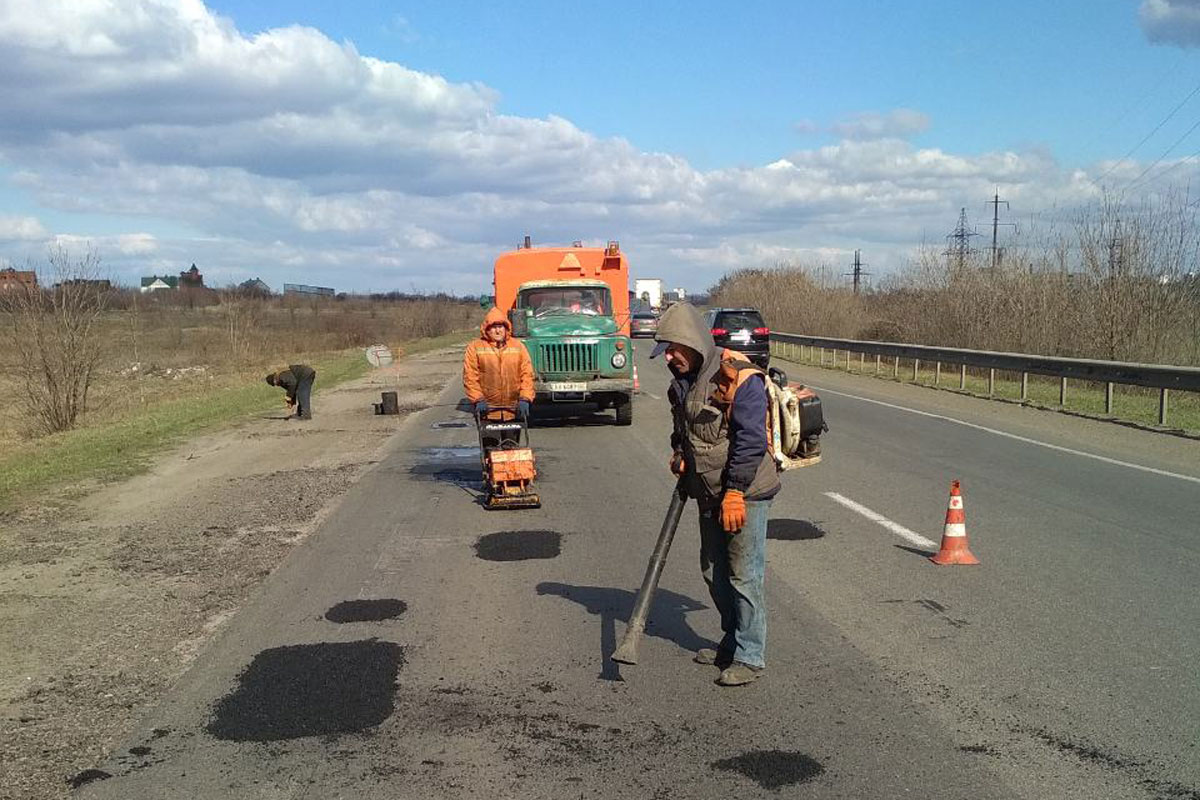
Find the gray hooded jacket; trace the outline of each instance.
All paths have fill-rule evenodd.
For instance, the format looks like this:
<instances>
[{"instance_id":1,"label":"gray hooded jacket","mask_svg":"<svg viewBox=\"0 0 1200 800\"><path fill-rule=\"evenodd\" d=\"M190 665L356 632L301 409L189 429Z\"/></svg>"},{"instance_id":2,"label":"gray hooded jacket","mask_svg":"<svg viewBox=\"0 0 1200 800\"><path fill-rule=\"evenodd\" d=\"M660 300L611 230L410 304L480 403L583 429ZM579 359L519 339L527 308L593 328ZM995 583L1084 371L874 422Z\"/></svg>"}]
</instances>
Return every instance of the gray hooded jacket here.
<instances>
[{"instance_id":1,"label":"gray hooded jacket","mask_svg":"<svg viewBox=\"0 0 1200 800\"><path fill-rule=\"evenodd\" d=\"M701 355L701 364L687 378L675 381L670 392L674 425L671 446L683 454L687 467L684 482L688 495L696 500L702 509L710 509L718 504L727 484L730 455L730 439L729 420L723 409L717 406L712 399L723 350L716 345L698 310L690 304L680 303L671 306L661 317L655 339L685 345ZM774 495L780 487L776 464L765 447L750 484L744 491L748 500L765 499Z\"/></svg>"}]
</instances>

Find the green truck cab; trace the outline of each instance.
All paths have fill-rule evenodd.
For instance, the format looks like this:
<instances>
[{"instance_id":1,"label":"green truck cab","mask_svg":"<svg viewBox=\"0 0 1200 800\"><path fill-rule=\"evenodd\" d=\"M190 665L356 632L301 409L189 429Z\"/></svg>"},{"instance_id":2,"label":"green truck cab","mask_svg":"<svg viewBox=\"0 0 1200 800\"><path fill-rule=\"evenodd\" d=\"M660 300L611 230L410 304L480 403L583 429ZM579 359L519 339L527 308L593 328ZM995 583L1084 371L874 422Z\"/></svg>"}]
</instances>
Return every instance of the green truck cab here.
<instances>
[{"instance_id":1,"label":"green truck cab","mask_svg":"<svg viewBox=\"0 0 1200 800\"><path fill-rule=\"evenodd\" d=\"M515 335L525 343L533 362L537 403L594 403L600 408L614 408L617 425L632 425L633 353L629 330L627 266L614 242L606 248L526 248L506 254L496 261L496 304L507 311Z\"/></svg>"}]
</instances>

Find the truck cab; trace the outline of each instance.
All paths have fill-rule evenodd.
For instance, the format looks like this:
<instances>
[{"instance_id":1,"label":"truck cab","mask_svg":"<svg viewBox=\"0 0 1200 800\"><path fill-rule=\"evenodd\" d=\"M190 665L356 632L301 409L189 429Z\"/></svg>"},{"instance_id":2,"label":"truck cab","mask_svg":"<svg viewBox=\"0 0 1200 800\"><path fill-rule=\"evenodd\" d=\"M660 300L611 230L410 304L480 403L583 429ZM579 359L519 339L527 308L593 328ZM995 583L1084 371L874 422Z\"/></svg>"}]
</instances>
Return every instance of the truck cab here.
<instances>
[{"instance_id":1,"label":"truck cab","mask_svg":"<svg viewBox=\"0 0 1200 800\"><path fill-rule=\"evenodd\" d=\"M496 304L508 314L515 336L524 341L535 368L536 403L593 403L602 408L613 408L619 425L632 424L633 365L628 302L628 266L616 242L604 248L534 248L526 246L500 256L495 265Z\"/></svg>"}]
</instances>

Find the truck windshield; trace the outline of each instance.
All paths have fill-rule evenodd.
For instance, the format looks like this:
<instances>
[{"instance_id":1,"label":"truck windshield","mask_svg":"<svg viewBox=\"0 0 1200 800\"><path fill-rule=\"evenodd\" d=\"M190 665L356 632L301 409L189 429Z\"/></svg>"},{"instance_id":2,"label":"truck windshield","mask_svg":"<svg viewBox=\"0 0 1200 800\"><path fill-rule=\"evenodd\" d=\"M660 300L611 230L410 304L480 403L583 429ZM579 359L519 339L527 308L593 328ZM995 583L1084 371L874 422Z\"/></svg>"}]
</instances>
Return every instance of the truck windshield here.
<instances>
[{"instance_id":1,"label":"truck windshield","mask_svg":"<svg viewBox=\"0 0 1200 800\"><path fill-rule=\"evenodd\" d=\"M607 316L611 307L609 290L601 287L547 287L527 290L520 293L517 304L519 308L532 309L534 317L543 317L558 314L581 314L597 316Z\"/></svg>"}]
</instances>

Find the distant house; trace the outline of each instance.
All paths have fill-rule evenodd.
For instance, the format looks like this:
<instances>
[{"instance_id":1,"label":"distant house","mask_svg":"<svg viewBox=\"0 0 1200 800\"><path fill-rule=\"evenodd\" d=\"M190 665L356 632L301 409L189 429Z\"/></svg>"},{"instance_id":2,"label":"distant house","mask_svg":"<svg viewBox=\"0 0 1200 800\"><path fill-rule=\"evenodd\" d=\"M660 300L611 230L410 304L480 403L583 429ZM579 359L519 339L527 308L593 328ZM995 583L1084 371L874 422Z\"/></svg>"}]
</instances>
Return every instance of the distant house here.
<instances>
[{"instance_id":1,"label":"distant house","mask_svg":"<svg viewBox=\"0 0 1200 800\"><path fill-rule=\"evenodd\" d=\"M187 289L204 289L203 276L200 272L194 262L188 270L184 271L179 274L178 283L178 288L182 290Z\"/></svg>"},{"instance_id":2,"label":"distant house","mask_svg":"<svg viewBox=\"0 0 1200 800\"><path fill-rule=\"evenodd\" d=\"M175 276L167 275L162 276L150 276L141 278L140 292L147 293L164 290L173 290L178 288L179 278Z\"/></svg>"},{"instance_id":3,"label":"distant house","mask_svg":"<svg viewBox=\"0 0 1200 800\"><path fill-rule=\"evenodd\" d=\"M0 292L21 290L31 288L36 288L38 284L35 271L19 271L10 267L8 268L0 269Z\"/></svg>"},{"instance_id":4,"label":"distant house","mask_svg":"<svg viewBox=\"0 0 1200 800\"><path fill-rule=\"evenodd\" d=\"M238 291L245 294L250 294L267 296L272 294L271 287L258 277L245 281L238 285Z\"/></svg>"},{"instance_id":5,"label":"distant house","mask_svg":"<svg viewBox=\"0 0 1200 800\"><path fill-rule=\"evenodd\" d=\"M107 279L96 279L72 278L53 285L56 289L62 286L82 287L95 289L104 292L112 289L111 281Z\"/></svg>"},{"instance_id":6,"label":"distant house","mask_svg":"<svg viewBox=\"0 0 1200 800\"><path fill-rule=\"evenodd\" d=\"M304 285L292 284L284 283L283 290L284 295L325 296L330 297L334 297L336 293L333 288Z\"/></svg>"}]
</instances>

